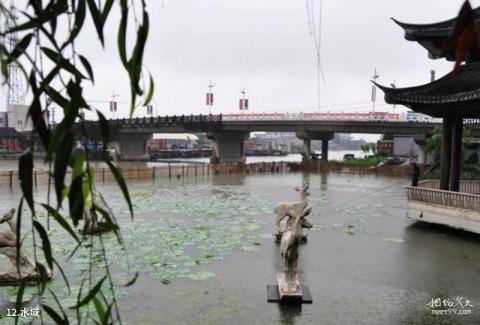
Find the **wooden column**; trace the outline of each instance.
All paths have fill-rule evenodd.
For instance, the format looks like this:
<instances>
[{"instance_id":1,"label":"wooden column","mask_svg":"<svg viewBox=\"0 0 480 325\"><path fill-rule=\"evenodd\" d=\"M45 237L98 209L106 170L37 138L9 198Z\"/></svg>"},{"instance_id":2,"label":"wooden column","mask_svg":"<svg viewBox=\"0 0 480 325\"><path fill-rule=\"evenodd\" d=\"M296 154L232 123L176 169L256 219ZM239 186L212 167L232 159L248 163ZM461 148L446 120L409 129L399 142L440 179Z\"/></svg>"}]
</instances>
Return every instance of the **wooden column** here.
<instances>
[{"instance_id":1,"label":"wooden column","mask_svg":"<svg viewBox=\"0 0 480 325\"><path fill-rule=\"evenodd\" d=\"M463 121L462 117L455 117L452 128L452 138L451 159L450 182L450 190L453 191L458 192L460 187L460 172L462 152L462 145L463 125Z\"/></svg>"},{"instance_id":2,"label":"wooden column","mask_svg":"<svg viewBox=\"0 0 480 325\"><path fill-rule=\"evenodd\" d=\"M441 152L441 164L440 187L441 190L449 190L450 172L451 157L452 137L452 117L447 115L443 119L442 135Z\"/></svg>"}]
</instances>

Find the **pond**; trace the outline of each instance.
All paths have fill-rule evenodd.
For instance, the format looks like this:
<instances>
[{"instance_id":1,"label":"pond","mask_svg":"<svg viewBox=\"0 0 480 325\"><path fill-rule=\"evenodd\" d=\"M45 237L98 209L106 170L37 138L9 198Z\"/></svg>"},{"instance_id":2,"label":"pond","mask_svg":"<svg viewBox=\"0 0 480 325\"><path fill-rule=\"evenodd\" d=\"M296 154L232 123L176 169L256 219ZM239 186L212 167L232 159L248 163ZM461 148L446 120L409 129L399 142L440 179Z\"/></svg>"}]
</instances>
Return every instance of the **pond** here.
<instances>
[{"instance_id":1,"label":"pond","mask_svg":"<svg viewBox=\"0 0 480 325\"><path fill-rule=\"evenodd\" d=\"M136 213L134 221L129 218L127 208L116 186L98 184L122 224L124 247L119 247L112 235L103 237L109 253L106 262L99 251L93 250L98 270L108 262L114 272L123 320L128 324L455 324L480 323L480 236L415 223L406 217L406 201L403 187L408 183L405 179L339 174L310 174L292 173L281 175L222 175L185 179L129 182L129 186ZM283 269L278 246L273 240L274 224L273 208L278 202L297 200L299 194L292 189L304 181L310 182L310 201L313 211L309 219L315 226L308 234L308 243L301 246L299 263L300 277L311 292L314 304L297 307L287 307L267 302L266 285L276 283L276 273ZM73 305L80 283L74 280L87 270L90 251L87 245L65 264L65 272L72 277L72 295L68 291L58 272L49 286L67 306ZM471 315L434 315L428 303L437 298L454 300L459 298L469 299ZM54 254L64 261L74 247L60 229L52 227L51 231ZM3 192L0 199L0 209L4 211L18 203L18 193ZM6 300L14 298L15 289L3 287L0 291L0 298ZM137 272L141 272L134 286L123 287ZM10 319L2 318L0 324L9 324ZM44 190L38 188L37 195L45 195ZM27 294L36 294L32 287Z\"/></svg>"}]
</instances>

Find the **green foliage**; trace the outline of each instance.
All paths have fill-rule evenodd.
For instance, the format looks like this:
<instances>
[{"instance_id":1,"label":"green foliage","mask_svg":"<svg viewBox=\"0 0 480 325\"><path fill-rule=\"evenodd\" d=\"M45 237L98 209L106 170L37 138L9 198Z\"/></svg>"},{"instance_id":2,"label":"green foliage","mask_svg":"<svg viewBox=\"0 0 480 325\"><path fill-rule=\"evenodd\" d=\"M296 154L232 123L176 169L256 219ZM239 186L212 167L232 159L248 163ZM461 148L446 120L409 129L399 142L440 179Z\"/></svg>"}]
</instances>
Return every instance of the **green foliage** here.
<instances>
[{"instance_id":1,"label":"green foliage","mask_svg":"<svg viewBox=\"0 0 480 325\"><path fill-rule=\"evenodd\" d=\"M476 158L475 160L475 155L476 155L478 159L478 154L464 155L468 146L472 141L471 131L464 127L463 134L463 141L461 171L461 179L480 179L480 167ZM427 138L426 145L427 150L432 156L433 160L431 166L425 173L425 177L432 178L439 178L442 140L442 131L440 128L436 128L431 137Z\"/></svg>"},{"instance_id":2,"label":"green foliage","mask_svg":"<svg viewBox=\"0 0 480 325\"><path fill-rule=\"evenodd\" d=\"M31 212L33 240L38 235L42 245L34 244L34 255L37 260L37 250L41 250L50 269L57 267L64 277L64 272L53 256L49 235L50 217L63 228L77 245L89 238L79 238L70 223L77 227L83 220L86 201L97 196L94 182L86 155L73 155L74 144L79 139L84 139L84 110L92 110L83 95L83 88L86 83L94 84L94 68L88 59L77 51L76 42L84 29L84 24L89 14L101 46L105 44L104 30L114 4L113 0L98 1L90 0L55 0L45 1L29 0L17 14L0 2L0 56L0 68L4 79L8 80L8 65L14 62L20 67L28 81L31 97L28 115L47 153L45 160L51 167L50 173L56 196L55 205L49 198L47 202L36 202L33 191L34 152L32 147L19 159L19 177L23 195L18 212L18 239L22 222L22 204L25 199ZM152 100L154 86L153 79L150 74L148 90L142 88L142 76L143 56L149 29L149 15L144 1L133 1L119 0L118 5L120 13L117 43L120 59L129 77L131 95L130 117L137 105L146 105ZM78 316L80 308L87 308L91 302L97 310L100 323L121 322L113 287L109 288L112 294L111 301L100 301L97 297L101 292L105 278L111 284L110 273L107 265L103 280L94 285L88 280L85 285L86 295L81 299L79 295L75 308ZM69 323L68 317L54 293L49 291L61 309L43 304L44 285L38 285L38 291L42 304L41 323L50 322L45 316L57 323ZM63 109L63 119L54 127L50 127L44 119L44 114L51 102ZM109 167L119 185L133 217L133 209L127 186L116 164L108 162ZM92 209L114 230L120 243L120 234L112 213L94 205ZM104 147L108 146L109 136L108 123L103 115L97 111ZM37 216L40 212L35 209L37 203L48 215L47 227ZM12 48L7 42L12 33L18 33L20 41ZM136 33L131 46L127 42L128 30L135 27ZM68 216L62 208L63 200L68 198ZM47 270L36 260L40 273L46 274ZM23 290L19 290L18 301L22 300ZM86 317L83 321L87 323L92 321L93 317ZM43 62L51 66L50 71L44 68ZM72 172L71 180L66 176L68 171ZM86 276L91 278L91 267ZM144 96L143 101L137 101L140 96ZM83 323L80 316L77 323Z\"/></svg>"},{"instance_id":3,"label":"green foliage","mask_svg":"<svg viewBox=\"0 0 480 325\"><path fill-rule=\"evenodd\" d=\"M435 162L439 162L440 161L441 149L442 136L440 128L435 128L433 133L431 137L427 138L426 143L426 147L428 152L431 153Z\"/></svg>"},{"instance_id":4,"label":"green foliage","mask_svg":"<svg viewBox=\"0 0 480 325\"><path fill-rule=\"evenodd\" d=\"M363 152L367 153L367 154L371 152L374 155L376 155L377 151L377 148L376 143L365 143L367 144L362 144L360 147Z\"/></svg>"}]
</instances>

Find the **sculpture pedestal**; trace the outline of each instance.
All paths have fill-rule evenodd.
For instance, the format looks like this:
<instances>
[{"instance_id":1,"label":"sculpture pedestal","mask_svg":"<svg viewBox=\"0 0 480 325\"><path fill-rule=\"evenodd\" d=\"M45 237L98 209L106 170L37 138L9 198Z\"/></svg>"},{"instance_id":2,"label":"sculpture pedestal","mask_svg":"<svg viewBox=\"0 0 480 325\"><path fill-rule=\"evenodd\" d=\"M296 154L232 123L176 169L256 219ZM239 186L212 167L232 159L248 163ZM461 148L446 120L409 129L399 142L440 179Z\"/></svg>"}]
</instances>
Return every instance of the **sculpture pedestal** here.
<instances>
[{"instance_id":1,"label":"sculpture pedestal","mask_svg":"<svg viewBox=\"0 0 480 325\"><path fill-rule=\"evenodd\" d=\"M294 285L289 288L288 283L286 279L285 273L278 273L277 276L277 281L279 290L280 300L301 300L303 293L301 285L297 275L296 275L294 283Z\"/></svg>"},{"instance_id":2,"label":"sculpture pedestal","mask_svg":"<svg viewBox=\"0 0 480 325\"><path fill-rule=\"evenodd\" d=\"M308 286L301 286L303 295L302 295L301 299L298 299L290 300L286 298L282 299L280 298L280 294L278 285L267 285L267 301L270 303L277 303L294 305L307 304L311 304L313 301L311 294L309 290Z\"/></svg>"},{"instance_id":3,"label":"sculpture pedestal","mask_svg":"<svg viewBox=\"0 0 480 325\"><path fill-rule=\"evenodd\" d=\"M52 276L53 276L53 272L49 270L47 274L46 273L46 278L42 278L42 276L36 272L32 273L32 274L21 277L19 277L17 273L13 272L9 273L0 274L0 286L19 286L25 283L28 285L36 285L43 282L51 280Z\"/></svg>"}]
</instances>

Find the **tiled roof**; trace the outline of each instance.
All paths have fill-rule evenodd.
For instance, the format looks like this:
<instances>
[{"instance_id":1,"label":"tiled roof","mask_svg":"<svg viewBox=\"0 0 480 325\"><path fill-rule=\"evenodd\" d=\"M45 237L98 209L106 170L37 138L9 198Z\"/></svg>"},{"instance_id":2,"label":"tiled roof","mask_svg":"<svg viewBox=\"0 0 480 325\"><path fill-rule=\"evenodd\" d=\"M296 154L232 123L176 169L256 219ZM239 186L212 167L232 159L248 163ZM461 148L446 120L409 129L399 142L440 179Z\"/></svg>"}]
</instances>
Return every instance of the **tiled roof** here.
<instances>
[{"instance_id":1,"label":"tiled roof","mask_svg":"<svg viewBox=\"0 0 480 325\"><path fill-rule=\"evenodd\" d=\"M393 18L391 19L405 30L405 35L406 39L411 40L417 40L418 37L445 37L449 36L453 29L456 22L456 17L445 21L435 23L425 24L420 24L404 23ZM480 21L480 7L476 7L478 8L473 9L477 21Z\"/></svg>"},{"instance_id":2,"label":"tiled roof","mask_svg":"<svg viewBox=\"0 0 480 325\"><path fill-rule=\"evenodd\" d=\"M434 116L440 116L447 112L463 112L470 117L480 117L480 63L471 63L466 65L461 66L458 71L452 72L433 82L423 85L405 88L390 88L374 83L385 92L385 101L390 104L397 104L404 105L418 111L422 111Z\"/></svg>"},{"instance_id":3,"label":"tiled roof","mask_svg":"<svg viewBox=\"0 0 480 325\"><path fill-rule=\"evenodd\" d=\"M443 42L449 37L453 30L456 22L456 17L442 22L427 24L414 24L401 22L392 18L394 22L404 29L405 33L405 39L411 41L416 41L425 48L426 48L430 55L430 57L434 59L444 57L448 60L454 60L454 55L452 51L445 53L442 52ZM474 9L475 16L477 21L480 22L480 7Z\"/></svg>"},{"instance_id":4,"label":"tiled roof","mask_svg":"<svg viewBox=\"0 0 480 325\"><path fill-rule=\"evenodd\" d=\"M6 127L0 127L0 138L22 138L24 137L21 133L17 132L14 128Z\"/></svg>"}]
</instances>

